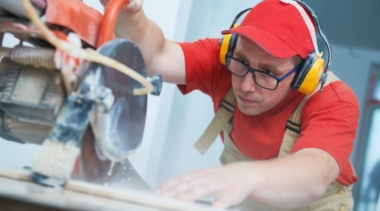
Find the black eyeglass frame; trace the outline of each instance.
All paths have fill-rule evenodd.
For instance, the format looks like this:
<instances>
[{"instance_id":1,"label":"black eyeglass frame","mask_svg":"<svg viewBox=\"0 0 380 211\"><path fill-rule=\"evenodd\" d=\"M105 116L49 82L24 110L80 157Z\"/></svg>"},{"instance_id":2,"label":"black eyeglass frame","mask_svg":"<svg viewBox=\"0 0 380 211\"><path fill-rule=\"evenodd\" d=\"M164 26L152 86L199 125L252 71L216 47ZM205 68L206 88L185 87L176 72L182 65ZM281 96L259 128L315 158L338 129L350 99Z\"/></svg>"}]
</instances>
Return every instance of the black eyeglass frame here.
<instances>
[{"instance_id":1,"label":"black eyeglass frame","mask_svg":"<svg viewBox=\"0 0 380 211\"><path fill-rule=\"evenodd\" d=\"M233 74L239 77L244 77L250 72L251 72L255 83L260 87L269 90L273 90L277 89L279 83L282 81L294 72L297 71L300 65L296 65L293 69L286 73L282 76L279 78L277 77L262 71L254 69L248 66L237 59L229 55L226 55L226 66L229 71ZM273 78L277 81L276 86L273 88L271 88L265 87L256 82L256 76L255 72L260 72L258 73L263 74ZM237 62L246 67L246 71L247 70L244 75L239 75L235 73L229 68L231 59Z\"/></svg>"}]
</instances>

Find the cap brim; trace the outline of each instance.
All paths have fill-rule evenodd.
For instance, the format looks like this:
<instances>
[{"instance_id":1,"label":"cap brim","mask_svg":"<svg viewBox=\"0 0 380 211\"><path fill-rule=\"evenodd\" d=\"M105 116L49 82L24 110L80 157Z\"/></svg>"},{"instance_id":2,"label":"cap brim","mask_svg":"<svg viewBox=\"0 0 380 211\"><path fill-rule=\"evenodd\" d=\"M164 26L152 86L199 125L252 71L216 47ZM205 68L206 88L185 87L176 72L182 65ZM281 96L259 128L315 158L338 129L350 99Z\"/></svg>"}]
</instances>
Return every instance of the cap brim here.
<instances>
[{"instance_id":1,"label":"cap brim","mask_svg":"<svg viewBox=\"0 0 380 211\"><path fill-rule=\"evenodd\" d=\"M279 58L289 58L298 55L298 53L292 48L276 36L269 32L260 28L253 26L241 26L239 27L238 27L227 30L222 31L222 35L229 34L235 34L246 37L255 42L259 45L265 50L272 55Z\"/></svg>"}]
</instances>

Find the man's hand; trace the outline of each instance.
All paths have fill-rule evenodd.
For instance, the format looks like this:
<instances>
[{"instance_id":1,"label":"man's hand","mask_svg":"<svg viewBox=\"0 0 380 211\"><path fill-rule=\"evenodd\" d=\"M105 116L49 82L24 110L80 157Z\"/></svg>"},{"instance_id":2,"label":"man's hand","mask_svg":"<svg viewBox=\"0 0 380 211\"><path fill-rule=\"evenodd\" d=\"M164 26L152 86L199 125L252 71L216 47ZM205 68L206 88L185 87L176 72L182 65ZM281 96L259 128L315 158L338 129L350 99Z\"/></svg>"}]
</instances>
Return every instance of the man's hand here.
<instances>
[{"instance_id":1,"label":"man's hand","mask_svg":"<svg viewBox=\"0 0 380 211\"><path fill-rule=\"evenodd\" d=\"M194 171L186 175L178 177L162 185L157 191L158 194L164 197L172 198L184 201L191 202L207 197L215 197L215 201L211 204L215 207L224 209L234 205L236 205L246 198L252 191L254 187L254 178L251 174L249 169L245 163L241 162L242 163L235 163L220 167Z\"/></svg>"},{"instance_id":2,"label":"man's hand","mask_svg":"<svg viewBox=\"0 0 380 211\"><path fill-rule=\"evenodd\" d=\"M143 2L143 0L130 0L129 3L128 3L123 6L123 10L129 13L137 13L142 10ZM100 3L105 7L109 1L110 0L100 0Z\"/></svg>"}]
</instances>

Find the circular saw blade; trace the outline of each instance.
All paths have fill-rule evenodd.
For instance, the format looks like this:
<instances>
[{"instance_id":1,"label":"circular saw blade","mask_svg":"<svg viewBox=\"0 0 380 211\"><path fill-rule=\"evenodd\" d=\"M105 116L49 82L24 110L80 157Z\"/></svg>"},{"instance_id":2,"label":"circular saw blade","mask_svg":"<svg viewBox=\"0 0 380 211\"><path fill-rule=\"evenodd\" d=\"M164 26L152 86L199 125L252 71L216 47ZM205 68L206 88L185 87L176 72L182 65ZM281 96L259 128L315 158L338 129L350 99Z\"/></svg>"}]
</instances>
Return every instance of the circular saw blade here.
<instances>
[{"instance_id":1,"label":"circular saw blade","mask_svg":"<svg viewBox=\"0 0 380 211\"><path fill-rule=\"evenodd\" d=\"M88 67L88 72L86 76L95 78L96 84L95 90L104 87L111 91L114 101L112 106L109 111L105 112L99 110L95 112L91 120L91 124L96 140L96 144L98 155L101 159L106 158L113 161L120 161L124 160L141 145L142 141L145 124L147 105L147 95L133 95L134 88L144 88L141 84L130 77L110 67L96 63L90 63ZM129 67L146 78L146 67L141 53L137 46L132 41L121 39L113 39L102 46L97 50L103 55L109 57Z\"/></svg>"},{"instance_id":2,"label":"circular saw blade","mask_svg":"<svg viewBox=\"0 0 380 211\"><path fill-rule=\"evenodd\" d=\"M101 160L95 151L95 141L94 134L90 126L85 133L83 139L81 143L81 152L79 168L75 175L73 175L73 179L89 182L95 184L107 186L110 188L122 190L131 189L146 192L154 192L134 168L128 159L121 162L113 162L109 160Z\"/></svg>"}]
</instances>

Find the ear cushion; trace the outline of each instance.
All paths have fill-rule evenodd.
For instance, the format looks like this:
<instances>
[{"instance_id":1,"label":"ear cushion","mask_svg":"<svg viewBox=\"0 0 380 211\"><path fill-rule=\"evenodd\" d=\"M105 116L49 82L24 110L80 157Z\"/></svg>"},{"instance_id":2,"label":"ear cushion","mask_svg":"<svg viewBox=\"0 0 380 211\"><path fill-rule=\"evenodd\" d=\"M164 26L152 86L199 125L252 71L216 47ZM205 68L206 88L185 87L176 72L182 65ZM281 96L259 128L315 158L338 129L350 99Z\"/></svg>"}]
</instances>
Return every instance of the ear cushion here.
<instances>
[{"instance_id":1,"label":"ear cushion","mask_svg":"<svg viewBox=\"0 0 380 211\"><path fill-rule=\"evenodd\" d=\"M313 53L315 52L311 53L302 61L298 70L297 70L293 80L291 84L291 88L298 90L302 83L303 83L306 76L316 60L317 57L315 53Z\"/></svg>"},{"instance_id":2,"label":"ear cushion","mask_svg":"<svg viewBox=\"0 0 380 211\"><path fill-rule=\"evenodd\" d=\"M237 35L233 34L228 34L221 38L220 43L221 47L220 54L220 60L223 65L226 65L226 60L227 60L226 56L229 55L231 55L233 52L234 47L235 49L236 43Z\"/></svg>"},{"instance_id":3,"label":"ear cushion","mask_svg":"<svg viewBox=\"0 0 380 211\"><path fill-rule=\"evenodd\" d=\"M228 51L226 55L224 56L230 55L228 56L232 56L232 55L234 51L234 49L236 45L237 40L237 36L236 34L232 34L230 40L228 44Z\"/></svg>"},{"instance_id":4,"label":"ear cushion","mask_svg":"<svg viewBox=\"0 0 380 211\"><path fill-rule=\"evenodd\" d=\"M229 43L231 38L231 34L228 34L224 36L220 39L219 44L221 46L220 53L219 58L220 56L220 62L224 65L226 65L226 56L229 50Z\"/></svg>"}]
</instances>

